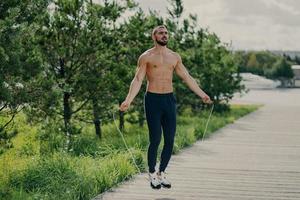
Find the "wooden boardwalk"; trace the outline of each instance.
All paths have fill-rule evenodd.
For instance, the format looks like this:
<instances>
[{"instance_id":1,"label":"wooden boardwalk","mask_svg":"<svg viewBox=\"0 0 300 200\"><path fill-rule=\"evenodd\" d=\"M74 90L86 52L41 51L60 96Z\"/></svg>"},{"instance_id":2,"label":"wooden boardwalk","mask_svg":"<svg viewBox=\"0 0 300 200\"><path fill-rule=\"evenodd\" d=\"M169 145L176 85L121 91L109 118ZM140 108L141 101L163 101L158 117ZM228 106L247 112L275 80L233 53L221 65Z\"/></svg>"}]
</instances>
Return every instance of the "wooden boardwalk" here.
<instances>
[{"instance_id":1,"label":"wooden boardwalk","mask_svg":"<svg viewBox=\"0 0 300 200\"><path fill-rule=\"evenodd\" d=\"M208 200L267 200L300 200L300 89L294 89L292 90L259 90L251 91L250 94L237 101L241 102L264 103L265 106L254 112L221 129L208 139L202 142L197 142L192 146L181 151L181 153L172 156L170 163L167 169L168 176L172 184L172 188L168 189L152 190L145 178L146 174L136 176L113 190L98 196L94 199L101 200L201 200L199 199Z\"/></svg>"}]
</instances>

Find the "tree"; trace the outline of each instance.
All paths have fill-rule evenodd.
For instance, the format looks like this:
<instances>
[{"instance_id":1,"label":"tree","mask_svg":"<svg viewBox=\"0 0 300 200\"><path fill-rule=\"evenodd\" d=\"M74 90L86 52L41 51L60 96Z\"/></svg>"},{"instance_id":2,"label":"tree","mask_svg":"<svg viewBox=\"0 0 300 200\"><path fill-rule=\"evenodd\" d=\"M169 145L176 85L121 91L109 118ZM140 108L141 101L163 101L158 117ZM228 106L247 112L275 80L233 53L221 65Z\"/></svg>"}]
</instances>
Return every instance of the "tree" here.
<instances>
[{"instance_id":1,"label":"tree","mask_svg":"<svg viewBox=\"0 0 300 200\"><path fill-rule=\"evenodd\" d=\"M248 67L250 68L251 67L255 68L258 67L258 63L256 57L257 56L253 53L251 53L248 61L247 66Z\"/></svg>"},{"instance_id":2,"label":"tree","mask_svg":"<svg viewBox=\"0 0 300 200\"><path fill-rule=\"evenodd\" d=\"M120 86L122 86L123 75L125 70L120 59L121 55L119 50L121 46L118 38L121 34L116 24L122 13L134 6L131 1L124 1L126 4L117 4L116 1L111 2L105 1L101 4L94 4L93 2L85 0L57 0L52 11L44 15L38 34L39 44L43 54L45 71L37 83L41 85L45 90L38 104L32 105L32 111L46 117L50 117L53 121L64 122L59 123L66 136L66 143L65 148L70 149L73 134L79 134L81 129L80 124L73 122L78 121L86 123L94 123L96 133L101 139L101 122L111 116L110 110L115 106L114 98L119 97Z\"/></svg>"},{"instance_id":3,"label":"tree","mask_svg":"<svg viewBox=\"0 0 300 200\"><path fill-rule=\"evenodd\" d=\"M121 62L124 55L122 55L122 38L125 34L121 30L121 25L117 25L117 21L126 10L134 8L136 5L130 1L126 1L125 4L118 4L115 2L104 1L104 4L97 4L90 3L91 9L91 16L93 19L87 21L94 21L93 23L98 24L98 28L91 30L88 37L96 38L100 38L99 35L103 36L97 43L102 45L95 49L97 52L95 59L89 59L89 63L86 69L90 69L86 77L89 77L88 81L83 80L81 84L86 84L86 98L92 97L92 101L88 106L92 111L94 120L93 121L95 126L96 134L101 138L101 121L104 122L108 119L111 119L111 112L116 104L116 98L118 103L120 100L120 90L125 86L122 84L126 70L126 66Z\"/></svg>"},{"instance_id":4,"label":"tree","mask_svg":"<svg viewBox=\"0 0 300 200\"><path fill-rule=\"evenodd\" d=\"M299 56L295 56L294 61L296 64L300 65L300 57Z\"/></svg>"},{"instance_id":5,"label":"tree","mask_svg":"<svg viewBox=\"0 0 300 200\"><path fill-rule=\"evenodd\" d=\"M203 58L204 62L200 69L202 73L202 77L200 80L200 82L205 91L213 98L216 105L216 111L221 111L227 107L222 104L222 100L227 103L233 96L234 92L239 92L245 88L240 84L241 78L237 72L237 66L235 62L233 54L228 49L227 45L222 44L220 40L216 34L208 34L206 38L203 43Z\"/></svg>"},{"instance_id":6,"label":"tree","mask_svg":"<svg viewBox=\"0 0 300 200\"><path fill-rule=\"evenodd\" d=\"M44 91L38 104L31 105L34 112L50 118L59 122L63 119L62 129L66 136L66 141L65 148L70 150L70 144L73 134L79 134L81 129L72 124L72 120L77 115L91 102L95 108L97 105L95 93L103 86L101 78L105 73L106 68L102 68L98 63L101 57L101 52L105 47L102 41L106 38L102 34L103 22L101 18L97 18L98 12L102 7L94 9L93 4L85 0L58 0L54 2L54 8L52 12L49 12L44 15L40 25L40 29L37 35L40 48L43 55L44 67L44 72L36 83L41 85ZM97 80L96 76L99 76Z\"/></svg>"},{"instance_id":7,"label":"tree","mask_svg":"<svg viewBox=\"0 0 300 200\"><path fill-rule=\"evenodd\" d=\"M35 99L32 95L37 88L31 83L40 72L41 70L40 64L41 62L41 57L37 48L33 45L34 35L34 31L36 26L35 22L39 16L40 13L45 11L47 3L44 1L37 0L34 2L17 0L11 1L5 0L0 2L0 81L0 111L8 120L2 124L0 124L0 141L3 135L7 139L8 139L15 135L17 131L13 131L11 135L7 133L5 129L10 125L17 113L18 113L30 102Z\"/></svg>"},{"instance_id":8,"label":"tree","mask_svg":"<svg viewBox=\"0 0 300 200\"><path fill-rule=\"evenodd\" d=\"M173 6L172 13L169 12L172 18L166 21L171 27L171 32L176 40L170 41L170 47L181 55L183 61L190 73L204 91L210 95L217 105L216 110L222 111L221 104L222 100L228 101L232 97L234 92L240 91L244 88L240 84L241 78L237 72L237 67L232 52L227 50L228 46L226 44L222 44L217 35L199 27L196 15L189 14L189 18L184 19L181 27L179 20L182 9L182 2L174 0L172 6ZM184 105L190 105L194 111L198 111L199 109L203 108L204 104L199 103L199 99L194 94L187 90L186 86L182 84L181 80L175 77L175 89L177 97L178 107L180 113L186 106Z\"/></svg>"},{"instance_id":9,"label":"tree","mask_svg":"<svg viewBox=\"0 0 300 200\"><path fill-rule=\"evenodd\" d=\"M279 79L281 82L281 87L284 87L288 85L290 81L294 76L293 69L292 71L291 66L284 57L276 63L274 67L273 76L274 79Z\"/></svg>"}]
</instances>

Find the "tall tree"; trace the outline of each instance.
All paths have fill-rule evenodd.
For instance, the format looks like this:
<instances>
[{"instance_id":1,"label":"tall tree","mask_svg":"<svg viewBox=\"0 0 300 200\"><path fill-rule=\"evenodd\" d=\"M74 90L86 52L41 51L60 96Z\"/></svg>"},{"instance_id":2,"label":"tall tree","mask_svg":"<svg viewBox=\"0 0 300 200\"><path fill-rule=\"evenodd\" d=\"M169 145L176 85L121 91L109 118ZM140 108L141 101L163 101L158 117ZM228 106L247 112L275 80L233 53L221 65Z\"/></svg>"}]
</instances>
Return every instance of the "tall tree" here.
<instances>
[{"instance_id":1,"label":"tall tree","mask_svg":"<svg viewBox=\"0 0 300 200\"><path fill-rule=\"evenodd\" d=\"M7 121L0 125L0 139L2 134L7 136L5 129L11 123L18 112L22 110L25 106L27 104L34 99L31 94L37 89L32 83L36 76L40 73L41 69L40 65L41 61L41 57L37 48L33 45L34 35L34 31L36 28L35 22L39 16L39 14L46 11L47 1L35 0L37 1L25 1L17 0L11 1L5 0L0 2L0 91L0 113L7 117Z\"/></svg>"},{"instance_id":2,"label":"tall tree","mask_svg":"<svg viewBox=\"0 0 300 200\"><path fill-rule=\"evenodd\" d=\"M174 0L172 4L173 10L169 13L172 18L172 21L167 20L167 24L171 25L176 44L173 46L175 51L178 51L181 55L184 63L193 77L204 90L210 95L218 106L222 100L228 101L233 95L233 93L242 90L243 88L240 84L241 78L237 73L237 67L233 58L232 52L228 51L228 47L226 44L222 44L217 35L199 27L197 19L197 15L190 14L189 18L183 19L182 26L179 22L183 7L181 1ZM175 90L178 95L177 99L179 111L184 109L185 105L190 105L196 110L202 107L204 105L199 104L199 99L194 97L195 95L186 91L186 87L179 81L175 78ZM218 110L222 110L221 105L220 105Z\"/></svg>"},{"instance_id":3,"label":"tall tree","mask_svg":"<svg viewBox=\"0 0 300 200\"><path fill-rule=\"evenodd\" d=\"M92 72L96 75L104 73L102 68L96 69L97 65L99 51L103 49L102 42L103 38L101 34L102 22L96 18L97 12L92 11L93 7L89 6L90 2L83 0L57 0L52 3L54 3L53 10L44 15L43 20L40 25L41 28L38 34L39 40L39 44L42 50L45 71L37 83L41 84L45 93L41 96L39 104L32 105L33 109L45 116L49 116L56 120L62 118L63 122L62 124L63 130L66 136L66 141L65 148L70 150L70 144L73 134L79 133L76 127L72 122L73 117L78 114L91 101L96 97L88 94L95 93L99 86L100 78L94 82L95 76L90 76ZM91 88L91 83L96 85Z\"/></svg>"},{"instance_id":4,"label":"tall tree","mask_svg":"<svg viewBox=\"0 0 300 200\"><path fill-rule=\"evenodd\" d=\"M180 18L181 17L184 10L183 5L183 4L182 0L169 0L167 1L171 4L171 8L167 8L168 13L174 20L176 25L179 26L179 22Z\"/></svg>"},{"instance_id":5,"label":"tall tree","mask_svg":"<svg viewBox=\"0 0 300 200\"><path fill-rule=\"evenodd\" d=\"M111 115L115 105L121 100L121 92L124 87L123 80L126 80L125 76L127 75L126 71L127 66L121 61L128 55L123 55L124 47L122 43L125 34L127 33L122 32L121 25L117 23L123 13L130 9L132 9L137 5L130 1L125 1L117 3L116 1L108 2L110 1L105 1L101 4L96 4L90 3L90 20L87 22L92 22L98 26L90 25L89 37L94 38L102 38L96 43L101 44L95 49L96 53L94 59L89 59L86 64L85 71L87 79L81 81L80 85L85 85L85 89L81 94L85 94L85 98L91 97L91 101L86 110L92 110L93 116L93 122L95 126L96 134L101 138L101 122L105 122L111 120ZM87 118L90 115L86 115Z\"/></svg>"}]
</instances>

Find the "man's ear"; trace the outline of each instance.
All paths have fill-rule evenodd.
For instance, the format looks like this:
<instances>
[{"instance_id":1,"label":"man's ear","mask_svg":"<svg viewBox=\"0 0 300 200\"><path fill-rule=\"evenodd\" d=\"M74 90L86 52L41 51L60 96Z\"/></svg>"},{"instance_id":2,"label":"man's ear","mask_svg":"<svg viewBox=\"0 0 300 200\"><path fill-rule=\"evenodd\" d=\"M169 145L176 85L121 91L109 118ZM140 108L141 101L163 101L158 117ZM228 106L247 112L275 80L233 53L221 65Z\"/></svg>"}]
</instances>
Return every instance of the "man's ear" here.
<instances>
[{"instance_id":1,"label":"man's ear","mask_svg":"<svg viewBox=\"0 0 300 200\"><path fill-rule=\"evenodd\" d=\"M155 41L155 35L153 33L152 36L151 36L153 41Z\"/></svg>"}]
</instances>

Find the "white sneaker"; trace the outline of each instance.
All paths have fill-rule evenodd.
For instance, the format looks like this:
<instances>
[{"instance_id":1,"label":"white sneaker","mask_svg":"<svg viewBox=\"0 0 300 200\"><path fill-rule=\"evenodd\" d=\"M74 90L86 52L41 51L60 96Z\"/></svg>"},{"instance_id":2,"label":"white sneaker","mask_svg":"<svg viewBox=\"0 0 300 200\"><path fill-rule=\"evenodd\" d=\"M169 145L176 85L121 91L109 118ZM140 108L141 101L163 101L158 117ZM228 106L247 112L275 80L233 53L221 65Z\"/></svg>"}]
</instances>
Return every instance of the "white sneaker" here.
<instances>
[{"instance_id":1,"label":"white sneaker","mask_svg":"<svg viewBox=\"0 0 300 200\"><path fill-rule=\"evenodd\" d=\"M149 173L149 178L150 184L153 189L160 189L161 187L161 183L159 178L157 174L157 172L153 172L155 173Z\"/></svg>"},{"instance_id":2,"label":"white sneaker","mask_svg":"<svg viewBox=\"0 0 300 200\"><path fill-rule=\"evenodd\" d=\"M161 172L159 176L158 174L158 177L162 186L166 188L171 188L171 184L169 180L167 180L166 173L167 172Z\"/></svg>"}]
</instances>

